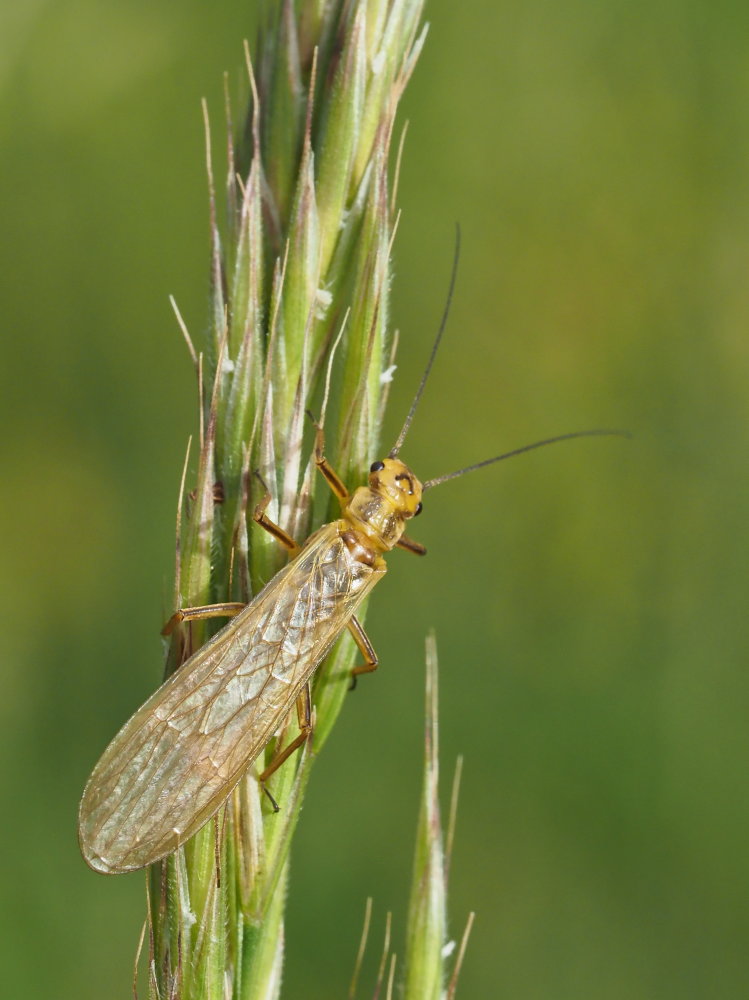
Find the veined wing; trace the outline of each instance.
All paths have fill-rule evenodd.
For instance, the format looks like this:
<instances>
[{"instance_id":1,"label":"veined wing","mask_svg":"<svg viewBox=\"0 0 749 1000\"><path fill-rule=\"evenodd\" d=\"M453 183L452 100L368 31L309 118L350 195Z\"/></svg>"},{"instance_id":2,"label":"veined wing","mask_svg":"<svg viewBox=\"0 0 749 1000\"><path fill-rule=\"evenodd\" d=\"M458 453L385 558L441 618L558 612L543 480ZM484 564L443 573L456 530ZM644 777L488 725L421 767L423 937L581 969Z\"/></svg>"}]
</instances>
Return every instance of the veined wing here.
<instances>
[{"instance_id":1,"label":"veined wing","mask_svg":"<svg viewBox=\"0 0 749 1000\"><path fill-rule=\"evenodd\" d=\"M283 721L303 687L370 589L384 575L384 563L374 569L354 559L341 538L335 521L312 536L301 552L267 584L254 600L172 675L137 711L108 746L85 787L79 811L79 835L83 856L94 870L111 873L139 869L176 850L214 814Z\"/></svg>"}]
</instances>

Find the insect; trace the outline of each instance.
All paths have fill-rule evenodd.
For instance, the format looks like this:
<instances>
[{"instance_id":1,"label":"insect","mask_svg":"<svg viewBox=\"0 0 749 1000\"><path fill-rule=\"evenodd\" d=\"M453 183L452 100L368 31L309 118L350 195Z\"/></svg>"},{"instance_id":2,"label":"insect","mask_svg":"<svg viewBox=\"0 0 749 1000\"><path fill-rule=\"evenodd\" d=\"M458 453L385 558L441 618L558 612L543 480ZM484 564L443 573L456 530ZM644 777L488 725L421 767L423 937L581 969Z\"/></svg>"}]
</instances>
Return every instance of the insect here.
<instances>
[{"instance_id":1,"label":"insect","mask_svg":"<svg viewBox=\"0 0 749 1000\"><path fill-rule=\"evenodd\" d=\"M317 530L301 547L267 517L268 493L255 510L254 519L287 547L294 558L246 605L227 604L178 611L164 629L166 633L179 622L229 613L235 616L159 687L114 737L95 767L83 793L79 813L79 839L83 856L90 868L103 873L119 873L142 868L175 851L215 814L297 704L300 733L259 775L262 784L312 733L309 680L335 641L348 627L365 661L353 670L354 676L376 669L379 660L355 614L358 606L386 572L384 554L397 547L422 555L427 551L404 533L407 522L422 511L422 495L437 484L513 455L568 438L622 432L595 430L559 435L422 483L398 456L434 360L447 317L447 306L430 357L402 430L387 457L372 464L367 483L350 494L325 457L322 428L316 428L315 463L342 504L341 517ZM454 264L448 306L455 280Z\"/></svg>"}]
</instances>

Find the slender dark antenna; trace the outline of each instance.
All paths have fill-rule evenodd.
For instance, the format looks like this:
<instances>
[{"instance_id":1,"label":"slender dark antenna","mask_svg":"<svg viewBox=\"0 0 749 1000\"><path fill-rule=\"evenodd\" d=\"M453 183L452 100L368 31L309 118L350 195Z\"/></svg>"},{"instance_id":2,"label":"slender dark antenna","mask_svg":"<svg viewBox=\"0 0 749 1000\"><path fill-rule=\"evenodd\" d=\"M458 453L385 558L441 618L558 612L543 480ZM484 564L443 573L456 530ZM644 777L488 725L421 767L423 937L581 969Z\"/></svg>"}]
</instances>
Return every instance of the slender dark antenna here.
<instances>
[{"instance_id":1,"label":"slender dark antenna","mask_svg":"<svg viewBox=\"0 0 749 1000\"><path fill-rule=\"evenodd\" d=\"M538 441L486 460L442 476L429 480L422 484L422 492L437 485L483 467L520 454L551 444L575 438L598 436L618 436L630 439L631 435L628 431L601 429L595 429L578 432L573 432Z\"/></svg>"},{"instance_id":2,"label":"slender dark antenna","mask_svg":"<svg viewBox=\"0 0 749 1000\"><path fill-rule=\"evenodd\" d=\"M397 456L409 429L418 404L421 398L441 341L442 336L445 329L450 309L456 281L460 252L460 226L456 223L456 239L451 278L446 302L440 325L426 366L416 393L412 402L405 421L396 441L388 456L391 460Z\"/></svg>"}]
</instances>

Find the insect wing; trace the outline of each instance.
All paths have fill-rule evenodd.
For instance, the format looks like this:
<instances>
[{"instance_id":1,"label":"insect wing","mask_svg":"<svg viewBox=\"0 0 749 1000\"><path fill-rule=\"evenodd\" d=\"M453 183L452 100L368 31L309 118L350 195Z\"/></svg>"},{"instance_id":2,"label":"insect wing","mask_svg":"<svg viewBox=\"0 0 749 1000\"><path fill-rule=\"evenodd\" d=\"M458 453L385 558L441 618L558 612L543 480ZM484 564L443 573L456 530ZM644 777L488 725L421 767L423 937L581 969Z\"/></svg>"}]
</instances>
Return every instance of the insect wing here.
<instances>
[{"instance_id":1,"label":"insect wing","mask_svg":"<svg viewBox=\"0 0 749 1000\"><path fill-rule=\"evenodd\" d=\"M294 560L278 573L245 609L200 649L139 708L106 749L84 790L79 813L79 837L84 858L94 870L110 873L134 870L157 861L191 837L221 806L244 773L282 723L304 685L370 589L384 573L384 563L373 568L354 559L340 537L337 522L319 530Z\"/></svg>"}]
</instances>

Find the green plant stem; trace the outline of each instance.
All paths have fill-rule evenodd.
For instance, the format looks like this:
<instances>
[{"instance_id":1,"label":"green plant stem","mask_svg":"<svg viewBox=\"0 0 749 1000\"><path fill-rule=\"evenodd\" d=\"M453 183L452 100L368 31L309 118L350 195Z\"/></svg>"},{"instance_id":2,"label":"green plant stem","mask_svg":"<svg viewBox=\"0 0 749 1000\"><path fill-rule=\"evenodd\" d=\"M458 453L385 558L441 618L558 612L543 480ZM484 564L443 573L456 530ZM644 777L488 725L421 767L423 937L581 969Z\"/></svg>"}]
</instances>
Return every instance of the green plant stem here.
<instances>
[{"instance_id":1,"label":"green plant stem","mask_svg":"<svg viewBox=\"0 0 749 1000\"><path fill-rule=\"evenodd\" d=\"M307 408L324 418L328 453L345 481L358 486L377 451L384 390L381 375L389 360L390 251L393 234L389 163L396 108L424 39L419 30L423 0L359 0L354 3L286 0L272 8L249 63L250 106L236 140L227 100L226 225L220 226L209 141L211 261L211 305L208 338L197 367L202 397L201 433L194 490L181 503L175 607L231 600L247 602L283 564L285 557L277 544L251 521L263 489L252 471L258 470L273 497L267 514L299 541L336 509L315 475ZM279 995L283 954L283 911L289 880L288 853L312 763L329 736L342 705L356 649L345 635L319 670L313 683L314 739L274 774L268 788L282 808L275 813L255 777L296 733L295 711L217 816L177 853L151 869L149 876L149 991L158 1000L271 1000ZM211 623L180 628L171 645L166 670L171 671L215 629ZM336 357L331 352L342 329Z\"/></svg>"}]
</instances>

